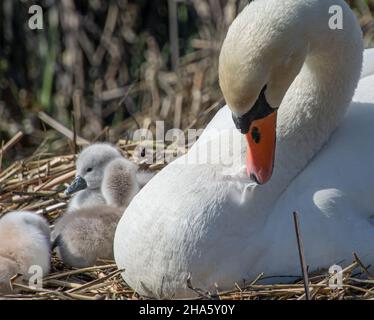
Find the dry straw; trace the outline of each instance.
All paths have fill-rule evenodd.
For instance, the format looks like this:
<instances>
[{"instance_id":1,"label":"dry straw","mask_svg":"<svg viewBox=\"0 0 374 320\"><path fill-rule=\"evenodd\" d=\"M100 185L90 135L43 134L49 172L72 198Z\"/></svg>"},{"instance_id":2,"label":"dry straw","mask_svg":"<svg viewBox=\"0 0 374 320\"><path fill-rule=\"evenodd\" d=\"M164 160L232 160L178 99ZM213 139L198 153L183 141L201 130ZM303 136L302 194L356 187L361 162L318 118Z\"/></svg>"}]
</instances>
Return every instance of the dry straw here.
<instances>
[{"instance_id":1,"label":"dry straw","mask_svg":"<svg viewBox=\"0 0 374 320\"><path fill-rule=\"evenodd\" d=\"M177 35L174 30L170 30L173 70L169 70L163 65L160 50L154 38L150 35L143 34L146 41L145 64L139 80L133 84L125 86L119 82L115 75L127 78L123 70L130 68L118 58L124 56L122 47L113 35L115 27L124 23L127 31L120 35L128 42L136 35L128 18L114 2L108 9L104 30L96 30L93 25L86 26L82 24L71 0L61 1L61 23L67 45L65 49L66 62L74 63L74 68L70 65L65 66L64 80L74 81L65 87L72 88L69 92L55 92L55 98L61 105L62 114L52 117L41 111L38 117L44 129L50 128L59 133L55 149L42 143L32 155L22 160L9 162L9 154L16 155L15 146L25 137L21 131L8 141L0 141L0 216L14 210L32 210L47 218L51 226L65 210L68 200L62 192L75 175L76 152L87 143L104 139L115 140L125 155L143 168L158 171L165 165L161 162L148 165L138 157L135 151L140 144L125 138L125 133L137 128L153 129L156 120L163 120L171 127L187 130L191 128L203 128L222 103L217 82L217 58L220 45L228 26L247 1L229 0L225 1L191 0L201 23L197 36L191 41L194 51L182 57L178 57ZM84 300L107 299L146 299L139 296L124 283L113 261L103 261L102 265L78 270L68 268L54 255L52 261L52 273L45 278L43 289L34 290L14 280L14 287L21 293L0 297L6 299L80 299ZM364 261L360 260L357 254L353 254L351 263L344 261L343 289L333 290L328 286L330 277L326 269L309 275L309 287L311 299L374 299L374 281ZM186 285L195 293L198 299L300 300L305 298L305 290L302 275L295 275L293 283L270 285L262 284L267 275L261 274L255 279L234 284L232 290L223 292L217 282L215 292L206 292L194 286L192 276ZM96 80L92 88L93 105L90 109L83 89L86 82L82 57L86 57L90 65L95 68L105 65L105 55L110 55L111 59L104 73L105 82ZM374 20L367 2L361 0L347 1L354 6L365 34L365 46L372 46L374 37ZM131 111L130 117L109 128L103 126L101 117L124 108ZM73 129L67 129L69 100L73 102ZM91 29L102 35L97 47L87 35ZM56 150L71 145L72 154L56 155ZM179 149L173 144L163 145L167 153L175 153ZM171 25L175 25L175 7L169 19ZM155 147L156 141L145 141L144 145ZM0 127L7 133L8 123L2 122ZM46 132L34 131L34 135L45 136ZM8 161L8 166L4 166L4 159ZM295 242L295 252L299 248Z\"/></svg>"}]
</instances>

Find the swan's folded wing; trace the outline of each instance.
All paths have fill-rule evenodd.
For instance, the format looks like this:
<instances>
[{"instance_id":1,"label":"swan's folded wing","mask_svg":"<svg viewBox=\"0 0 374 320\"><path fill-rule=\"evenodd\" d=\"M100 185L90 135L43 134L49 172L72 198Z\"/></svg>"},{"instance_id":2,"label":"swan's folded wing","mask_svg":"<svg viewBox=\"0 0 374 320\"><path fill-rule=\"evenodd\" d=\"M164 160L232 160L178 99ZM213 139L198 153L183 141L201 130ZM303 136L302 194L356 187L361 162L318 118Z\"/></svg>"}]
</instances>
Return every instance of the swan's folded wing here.
<instances>
[{"instance_id":1,"label":"swan's folded wing","mask_svg":"<svg viewBox=\"0 0 374 320\"><path fill-rule=\"evenodd\" d=\"M228 106L226 105L220 109L209 123L199 138L198 141L199 144L202 144L217 137L221 132L228 130L236 130L235 124L232 119L232 114Z\"/></svg>"}]
</instances>

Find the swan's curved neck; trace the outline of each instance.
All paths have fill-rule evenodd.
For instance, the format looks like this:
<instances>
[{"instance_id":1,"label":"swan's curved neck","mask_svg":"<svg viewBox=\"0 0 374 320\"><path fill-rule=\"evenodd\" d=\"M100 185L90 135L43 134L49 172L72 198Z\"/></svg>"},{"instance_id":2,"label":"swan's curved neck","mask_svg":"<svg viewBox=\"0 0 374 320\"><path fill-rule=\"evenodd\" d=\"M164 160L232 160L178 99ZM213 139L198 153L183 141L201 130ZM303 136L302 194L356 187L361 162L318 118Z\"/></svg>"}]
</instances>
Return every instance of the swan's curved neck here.
<instances>
[{"instance_id":1,"label":"swan's curved neck","mask_svg":"<svg viewBox=\"0 0 374 320\"><path fill-rule=\"evenodd\" d=\"M301 71L287 92L279 109L278 116L277 139L277 148L274 173L270 183L272 189L282 193L296 176L300 173L327 141L330 136L344 116L351 101L360 76L362 62L363 48L361 32L355 17L347 5L341 0L341 6L344 12L344 30L330 30L328 23L328 11L332 1L320 1L321 5L312 10L305 20L306 36L309 47L306 59Z\"/></svg>"}]
</instances>

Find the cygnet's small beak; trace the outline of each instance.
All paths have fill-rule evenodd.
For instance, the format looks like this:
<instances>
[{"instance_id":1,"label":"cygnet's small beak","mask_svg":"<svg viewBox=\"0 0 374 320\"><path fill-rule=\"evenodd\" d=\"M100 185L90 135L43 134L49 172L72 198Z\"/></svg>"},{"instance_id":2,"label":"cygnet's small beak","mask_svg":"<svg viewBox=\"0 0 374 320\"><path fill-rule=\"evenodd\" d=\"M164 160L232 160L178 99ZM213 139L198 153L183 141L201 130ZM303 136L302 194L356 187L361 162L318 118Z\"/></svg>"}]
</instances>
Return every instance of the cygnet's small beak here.
<instances>
[{"instance_id":1,"label":"cygnet's small beak","mask_svg":"<svg viewBox=\"0 0 374 320\"><path fill-rule=\"evenodd\" d=\"M81 190L83 190L87 188L87 184L86 180L82 177L78 175L73 181L70 185L65 191L65 195L71 195Z\"/></svg>"}]
</instances>

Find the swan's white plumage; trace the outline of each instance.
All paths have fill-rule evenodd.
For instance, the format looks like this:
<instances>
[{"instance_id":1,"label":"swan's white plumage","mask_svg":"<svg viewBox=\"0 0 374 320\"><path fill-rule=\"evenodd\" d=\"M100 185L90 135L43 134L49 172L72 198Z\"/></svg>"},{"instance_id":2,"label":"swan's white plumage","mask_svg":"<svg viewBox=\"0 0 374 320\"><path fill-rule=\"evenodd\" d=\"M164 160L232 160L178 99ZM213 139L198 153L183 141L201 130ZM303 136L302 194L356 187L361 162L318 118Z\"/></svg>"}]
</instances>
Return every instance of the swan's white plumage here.
<instances>
[{"instance_id":1,"label":"swan's white plumage","mask_svg":"<svg viewBox=\"0 0 374 320\"><path fill-rule=\"evenodd\" d=\"M367 49L364 51L363 68L361 77L363 78L374 74L374 48L370 48L372 49Z\"/></svg>"},{"instance_id":2,"label":"swan's white plumage","mask_svg":"<svg viewBox=\"0 0 374 320\"><path fill-rule=\"evenodd\" d=\"M307 0L302 2L294 0L257 0L245 9L234 25L225 48L231 45L233 56L229 52L222 61L234 71L237 61L244 62L239 71L249 59L250 71L257 68L263 57L254 51L261 49L262 32L272 41L272 25L299 26L298 33L306 23L310 47L305 64L284 97L279 112L277 156L273 178L265 186L255 186L243 176L240 164L229 172L222 164L185 164L186 157L181 157L161 171L134 199L126 211L118 226L114 244L116 263L125 270L123 276L127 283L142 294L160 297L184 297L194 294L186 288L187 278L191 276L193 286L207 290L214 289L215 283L223 290L244 279L252 279L262 272L270 275L300 274L297 248L291 212L299 210L307 262L311 270L341 262L349 263L355 250L367 264L374 264L374 228L373 224L374 202L371 192L374 188L374 150L372 146L374 111L374 78L372 74L371 51L365 54L364 71L347 115L344 117L360 74L362 42L357 22L344 2L339 0ZM217 148L219 139L230 134L241 137L232 124L230 108L226 107L217 113L201 138L189 152L190 157L198 154L211 144ZM344 8L345 30L334 33L319 19L328 18L328 7L337 3ZM256 84L253 79L245 79L246 75L235 75L243 78L236 95L246 94L248 87L261 89L265 83ZM289 48L287 40L296 40L291 29L285 33L290 39L274 34L287 43L273 55L278 57ZM229 81L224 86L230 97L233 84ZM238 104L233 110L244 113L245 105ZM231 96L232 103L237 103L236 96ZM258 82L266 78L266 74L259 77ZM232 60L236 54L242 60ZM273 101L277 101L275 90ZM250 96L242 99L250 101ZM240 36L241 42L235 42Z\"/></svg>"}]
</instances>

